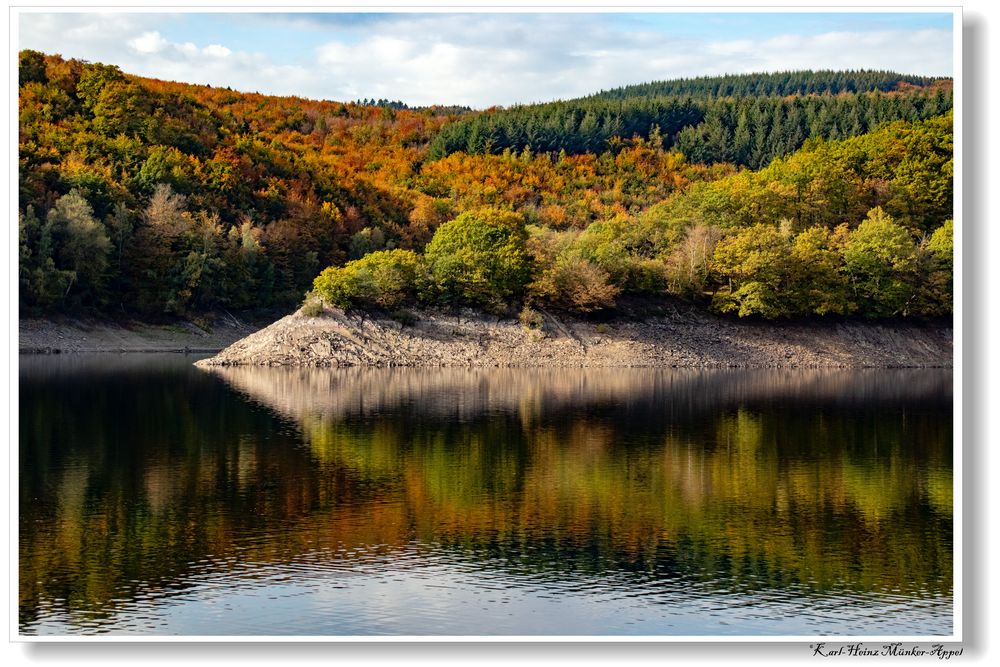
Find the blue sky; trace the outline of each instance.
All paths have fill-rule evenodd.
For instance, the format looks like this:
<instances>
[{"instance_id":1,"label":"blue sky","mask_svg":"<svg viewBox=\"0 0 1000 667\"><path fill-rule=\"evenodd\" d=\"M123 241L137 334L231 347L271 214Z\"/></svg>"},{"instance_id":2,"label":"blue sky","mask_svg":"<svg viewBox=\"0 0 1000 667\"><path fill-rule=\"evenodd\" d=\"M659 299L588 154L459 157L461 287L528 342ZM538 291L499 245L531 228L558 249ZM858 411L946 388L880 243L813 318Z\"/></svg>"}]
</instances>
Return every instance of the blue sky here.
<instances>
[{"instance_id":1,"label":"blue sky","mask_svg":"<svg viewBox=\"0 0 1000 667\"><path fill-rule=\"evenodd\" d=\"M935 13L549 13L367 13L46 13L24 12L19 15L19 47L119 65L125 71L155 77L278 94L345 100L367 97L399 99L412 104L465 104L480 107L573 97L616 86L681 76L795 69L893 69L907 74L952 75L951 15Z\"/></svg>"}]
</instances>

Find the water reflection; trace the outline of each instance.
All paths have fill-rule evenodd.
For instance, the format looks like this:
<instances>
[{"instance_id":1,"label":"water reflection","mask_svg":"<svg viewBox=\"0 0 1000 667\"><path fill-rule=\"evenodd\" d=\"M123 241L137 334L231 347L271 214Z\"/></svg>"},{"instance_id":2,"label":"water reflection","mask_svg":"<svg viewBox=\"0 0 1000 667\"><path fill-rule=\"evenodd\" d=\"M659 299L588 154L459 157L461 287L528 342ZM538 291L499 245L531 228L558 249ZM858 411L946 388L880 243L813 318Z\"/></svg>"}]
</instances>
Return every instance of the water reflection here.
<instances>
[{"instance_id":1,"label":"water reflection","mask_svg":"<svg viewBox=\"0 0 1000 667\"><path fill-rule=\"evenodd\" d=\"M167 359L21 359L21 632L131 631L200 633L520 633L777 634L862 633L945 634L950 631L952 581L951 375L950 371L430 370L219 369L208 374ZM177 604L191 618L223 589L229 610L210 627L185 625L166 610ZM386 580L427 602L421 612L399 615L405 605L377 585ZM558 597L558 620L538 622ZM244 615L267 604L268 623ZM233 602L236 589L250 607Z\"/></svg>"}]
</instances>

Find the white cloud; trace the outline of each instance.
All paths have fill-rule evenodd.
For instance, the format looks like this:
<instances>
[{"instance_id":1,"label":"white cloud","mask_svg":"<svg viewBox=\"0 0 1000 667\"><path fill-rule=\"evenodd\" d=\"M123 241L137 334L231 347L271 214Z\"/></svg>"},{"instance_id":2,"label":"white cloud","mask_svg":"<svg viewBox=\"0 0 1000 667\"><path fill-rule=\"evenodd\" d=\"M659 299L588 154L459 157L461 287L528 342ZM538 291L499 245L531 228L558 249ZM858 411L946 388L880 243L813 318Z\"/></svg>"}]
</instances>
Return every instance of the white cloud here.
<instances>
[{"instance_id":1,"label":"white cloud","mask_svg":"<svg viewBox=\"0 0 1000 667\"><path fill-rule=\"evenodd\" d=\"M216 44L210 44L203 49L203 53L207 55L222 58L229 57L232 53L230 49L224 46ZM185 43L181 48L186 45Z\"/></svg>"},{"instance_id":2,"label":"white cloud","mask_svg":"<svg viewBox=\"0 0 1000 667\"><path fill-rule=\"evenodd\" d=\"M140 53L148 54L149 53L155 53L163 50L169 43L156 31L144 32L141 36L132 39L127 42L131 47Z\"/></svg>"},{"instance_id":3,"label":"white cloud","mask_svg":"<svg viewBox=\"0 0 1000 667\"><path fill-rule=\"evenodd\" d=\"M156 78L286 95L307 94L312 78L306 67L274 63L261 53L247 51L214 42L201 46L191 41L173 42L164 37L158 29L168 15L160 14L113 14L97 13L79 14L63 13L43 14L25 13L20 16L19 31L19 48L30 48L91 61L117 65L125 72Z\"/></svg>"},{"instance_id":4,"label":"white cloud","mask_svg":"<svg viewBox=\"0 0 1000 667\"><path fill-rule=\"evenodd\" d=\"M627 84L684 76L798 69L892 69L905 73L951 74L951 35L949 31L832 32L816 36L787 35L768 39L707 40L673 39L648 31L624 35L590 17L568 16L558 23L527 15L509 15L503 21L444 15L378 25L379 32L352 44L331 42L318 49L317 58L330 75L330 96L357 91L364 97L386 97L416 103L461 103L479 107L572 97Z\"/></svg>"},{"instance_id":5,"label":"white cloud","mask_svg":"<svg viewBox=\"0 0 1000 667\"><path fill-rule=\"evenodd\" d=\"M166 14L21 14L20 43L30 48L119 65L125 71L148 76L279 94L346 100L364 97L399 99L412 104L455 103L481 107L573 97L627 84L682 76L798 69L890 69L906 73L951 75L951 33L947 30L832 31L818 35L790 34L763 39L746 36L718 40L674 37L642 25L627 32L602 14L456 14L390 15L352 25L280 23L283 34L272 44L238 43L235 30L232 39L199 44L192 38L174 42L163 36ZM326 30L331 37L313 52L313 61L295 60L281 50L280 39L289 39L289 30Z\"/></svg>"}]
</instances>

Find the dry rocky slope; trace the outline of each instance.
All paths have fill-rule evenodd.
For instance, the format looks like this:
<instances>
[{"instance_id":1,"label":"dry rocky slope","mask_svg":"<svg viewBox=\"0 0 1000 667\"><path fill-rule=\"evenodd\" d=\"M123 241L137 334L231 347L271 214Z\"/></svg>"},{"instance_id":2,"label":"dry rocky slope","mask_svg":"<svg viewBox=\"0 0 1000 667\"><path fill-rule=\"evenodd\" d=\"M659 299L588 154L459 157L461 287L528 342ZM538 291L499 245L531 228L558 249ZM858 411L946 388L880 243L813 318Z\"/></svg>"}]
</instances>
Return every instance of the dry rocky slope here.
<instances>
[{"instance_id":1,"label":"dry rocky slope","mask_svg":"<svg viewBox=\"0 0 1000 667\"><path fill-rule=\"evenodd\" d=\"M216 352L262 328L267 323L254 319L247 319L227 313L214 319L210 326L179 319L167 324L154 324L139 322L121 322L88 318L61 317L45 318L19 318L19 352L24 353L101 352Z\"/></svg>"},{"instance_id":2,"label":"dry rocky slope","mask_svg":"<svg viewBox=\"0 0 1000 667\"><path fill-rule=\"evenodd\" d=\"M467 311L457 315L431 311L421 311L416 322L406 327L387 317L366 316L330 309L316 318L296 312L227 347L215 357L197 362L201 366L236 366L611 367L951 367L954 335L949 323L876 323L859 321L779 323L745 322L722 318L692 309L672 310L638 320L631 319L600 323L545 313L541 329L529 330L513 319L501 319Z\"/></svg>"}]
</instances>

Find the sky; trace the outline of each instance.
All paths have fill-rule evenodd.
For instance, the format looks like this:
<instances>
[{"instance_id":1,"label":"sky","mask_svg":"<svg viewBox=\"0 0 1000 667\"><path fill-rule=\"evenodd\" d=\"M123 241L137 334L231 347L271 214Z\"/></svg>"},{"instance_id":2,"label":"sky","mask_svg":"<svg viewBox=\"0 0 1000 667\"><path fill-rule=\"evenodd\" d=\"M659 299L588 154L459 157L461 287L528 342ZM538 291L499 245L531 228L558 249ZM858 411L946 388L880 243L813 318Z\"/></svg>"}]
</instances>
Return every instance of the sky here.
<instances>
[{"instance_id":1,"label":"sky","mask_svg":"<svg viewBox=\"0 0 1000 667\"><path fill-rule=\"evenodd\" d=\"M458 104L479 108L571 98L623 85L690 76L804 69L886 69L908 74L952 77L952 15L947 13L355 13L242 13L36 12L24 9L18 16L18 47L119 66L125 73L272 94L344 101L366 98L400 100L411 105Z\"/></svg>"}]
</instances>

